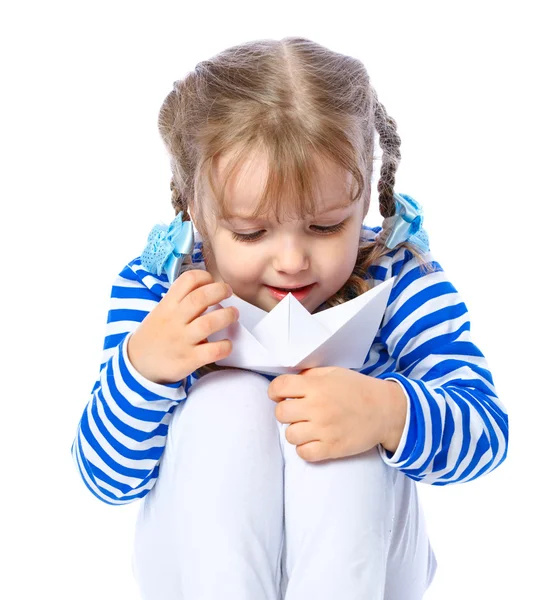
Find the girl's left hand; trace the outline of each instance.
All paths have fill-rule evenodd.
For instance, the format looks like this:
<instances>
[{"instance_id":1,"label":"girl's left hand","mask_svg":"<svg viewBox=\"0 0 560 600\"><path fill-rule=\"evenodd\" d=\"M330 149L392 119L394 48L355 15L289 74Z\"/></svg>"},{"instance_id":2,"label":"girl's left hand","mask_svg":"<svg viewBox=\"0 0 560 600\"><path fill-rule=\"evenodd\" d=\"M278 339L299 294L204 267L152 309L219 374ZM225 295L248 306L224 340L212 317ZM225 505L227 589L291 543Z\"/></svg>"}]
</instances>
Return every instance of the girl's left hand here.
<instances>
[{"instance_id":1,"label":"girl's left hand","mask_svg":"<svg viewBox=\"0 0 560 600\"><path fill-rule=\"evenodd\" d=\"M323 367L303 370L300 374L284 374L277 377L269 384L268 396L278 403L274 412L279 422L292 424L286 429L286 440L297 446L296 451L300 457L309 462L313 462L355 455L366 451L383 442L388 433L387 394L391 393L387 386L390 382L378 379L341 367Z\"/></svg>"}]
</instances>

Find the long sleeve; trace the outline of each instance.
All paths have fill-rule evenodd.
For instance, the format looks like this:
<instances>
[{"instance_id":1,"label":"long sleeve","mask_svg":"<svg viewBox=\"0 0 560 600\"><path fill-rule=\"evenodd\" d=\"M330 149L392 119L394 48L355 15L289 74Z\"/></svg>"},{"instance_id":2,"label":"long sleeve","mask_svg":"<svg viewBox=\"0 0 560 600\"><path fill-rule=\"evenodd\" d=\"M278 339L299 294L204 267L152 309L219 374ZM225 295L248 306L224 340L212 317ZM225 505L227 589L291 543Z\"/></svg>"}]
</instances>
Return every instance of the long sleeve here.
<instances>
[{"instance_id":1,"label":"long sleeve","mask_svg":"<svg viewBox=\"0 0 560 600\"><path fill-rule=\"evenodd\" d=\"M508 442L508 418L505 408L497 396L491 372L483 354L471 340L470 323L467 307L439 264L428 253L427 260L437 269L430 273L421 272L417 259L407 249L399 248L389 259L390 264L377 269L376 278L396 277L376 342L383 350L378 356L376 365L367 370L380 379L396 381L405 393L408 405L406 423L398 448L393 454L380 446L383 460L415 480L436 485L443 485L469 481L493 470L506 458Z\"/></svg>"},{"instance_id":2,"label":"long sleeve","mask_svg":"<svg viewBox=\"0 0 560 600\"><path fill-rule=\"evenodd\" d=\"M112 285L100 371L80 420L71 448L72 456L85 485L98 499L113 505L129 503L146 495L155 483L158 476L160 460L165 446L169 422L178 403L186 399L190 376L183 381L169 384L157 384L143 377L131 364L127 352L128 340L146 316L159 302L170 286L165 275L159 278L143 270L138 258L125 266Z\"/></svg>"}]
</instances>

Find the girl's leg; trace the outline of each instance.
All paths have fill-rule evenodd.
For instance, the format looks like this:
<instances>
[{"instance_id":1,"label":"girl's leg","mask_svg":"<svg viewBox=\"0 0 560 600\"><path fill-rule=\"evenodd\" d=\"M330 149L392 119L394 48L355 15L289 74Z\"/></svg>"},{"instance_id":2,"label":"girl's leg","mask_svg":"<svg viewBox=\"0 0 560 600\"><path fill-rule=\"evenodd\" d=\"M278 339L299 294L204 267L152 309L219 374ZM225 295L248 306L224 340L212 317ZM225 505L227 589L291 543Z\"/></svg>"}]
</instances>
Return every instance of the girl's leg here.
<instances>
[{"instance_id":1,"label":"girl's leg","mask_svg":"<svg viewBox=\"0 0 560 600\"><path fill-rule=\"evenodd\" d=\"M412 600L421 599L434 578L437 567L437 561L429 540L423 513L416 489L416 482L407 477L400 471L393 469L394 481L394 520L388 559L385 595L385 600Z\"/></svg>"},{"instance_id":2,"label":"girl's leg","mask_svg":"<svg viewBox=\"0 0 560 600\"><path fill-rule=\"evenodd\" d=\"M312 463L304 461L285 437L286 424L279 424L285 459L285 561L288 581L284 600L305 600L309 598L367 600L420 600L431 579L434 566L413 481L383 462L377 448L355 456Z\"/></svg>"},{"instance_id":3,"label":"girl's leg","mask_svg":"<svg viewBox=\"0 0 560 600\"><path fill-rule=\"evenodd\" d=\"M207 374L193 385L185 402L178 406L172 418L157 483L144 500L138 515L133 562L135 575L144 600L215 600L222 597L231 600L277 600L279 594L281 553L283 542L283 460L274 411L276 405L267 395L268 381L258 374L240 370L228 370Z\"/></svg>"}]
</instances>

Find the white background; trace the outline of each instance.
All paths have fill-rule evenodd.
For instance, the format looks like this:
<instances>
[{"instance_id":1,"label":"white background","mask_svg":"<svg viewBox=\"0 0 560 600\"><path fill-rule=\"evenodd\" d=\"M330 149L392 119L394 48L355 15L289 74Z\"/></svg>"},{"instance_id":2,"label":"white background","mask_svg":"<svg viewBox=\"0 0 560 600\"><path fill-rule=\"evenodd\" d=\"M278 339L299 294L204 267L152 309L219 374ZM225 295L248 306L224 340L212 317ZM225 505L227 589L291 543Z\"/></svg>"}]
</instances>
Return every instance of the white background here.
<instances>
[{"instance_id":1,"label":"white background","mask_svg":"<svg viewBox=\"0 0 560 600\"><path fill-rule=\"evenodd\" d=\"M140 503L114 508L95 499L83 485L71 459L70 446L99 367L111 282L125 264L141 253L152 225L174 218L170 202L168 160L156 128L158 109L175 80L226 47L253 39L301 35L362 60L389 114L396 120L403 145L395 190L410 194L423 205L432 250L470 309L473 339L488 359L497 389L510 414L511 436L508 459L494 472L468 484L443 487L418 486L440 569L425 599L559 598L557 576L559 527L557 486L558 356L558 296L552 293L557 275L558 216L558 34L550 2L347 2L210 3L206 9L189 2L14 2L0 14L2 67L1 126L2 362L1 422L2 489L0 597L8 599L55 598L138 599L129 563L134 522ZM365 223L381 224L376 201Z\"/></svg>"}]
</instances>

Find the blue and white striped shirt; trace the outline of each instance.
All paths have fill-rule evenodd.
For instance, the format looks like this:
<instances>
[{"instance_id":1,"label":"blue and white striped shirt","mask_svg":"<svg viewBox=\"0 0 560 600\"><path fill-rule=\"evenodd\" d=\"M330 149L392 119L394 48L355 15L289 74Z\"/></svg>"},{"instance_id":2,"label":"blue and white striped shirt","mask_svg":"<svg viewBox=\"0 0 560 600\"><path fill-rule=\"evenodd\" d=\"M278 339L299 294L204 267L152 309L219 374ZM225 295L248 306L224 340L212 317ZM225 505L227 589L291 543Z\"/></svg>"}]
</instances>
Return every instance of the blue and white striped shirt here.
<instances>
[{"instance_id":1,"label":"blue and white striped shirt","mask_svg":"<svg viewBox=\"0 0 560 600\"><path fill-rule=\"evenodd\" d=\"M408 406L405 427L398 448L392 453L379 446L384 461L414 480L437 485L466 482L491 471L506 458L508 443L508 417L504 406L497 397L491 373L484 355L471 340L469 315L466 306L440 266L429 253L426 258L437 268L434 273L421 273L418 262L411 252L401 247L380 258L367 273L377 283L396 276L380 327L360 372L375 377L399 382L406 395ZM190 388L197 378L193 373L180 382L160 385L145 378L130 364L127 353L128 339L171 286L166 275L158 276L145 271L138 257L127 263L112 285L100 371L80 420L71 449L73 459L86 486L100 500L113 505L129 503L146 495L155 484L172 414L179 403L186 400ZM204 269L200 239L196 231L192 268ZM362 225L362 236L372 241L382 228ZM263 374L271 381L275 377Z\"/></svg>"}]
</instances>

